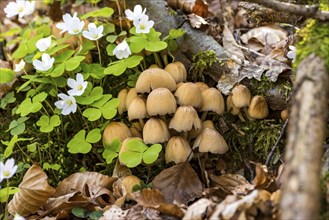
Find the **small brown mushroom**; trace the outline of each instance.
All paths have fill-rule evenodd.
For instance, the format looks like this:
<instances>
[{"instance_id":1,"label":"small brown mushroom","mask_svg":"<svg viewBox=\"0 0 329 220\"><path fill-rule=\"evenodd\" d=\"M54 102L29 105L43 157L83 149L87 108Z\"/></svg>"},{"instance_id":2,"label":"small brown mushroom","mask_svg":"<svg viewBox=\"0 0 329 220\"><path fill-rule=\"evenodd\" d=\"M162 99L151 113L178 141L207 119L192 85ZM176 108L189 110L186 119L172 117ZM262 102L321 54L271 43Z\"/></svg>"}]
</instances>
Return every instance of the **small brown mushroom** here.
<instances>
[{"instance_id":1,"label":"small brown mushroom","mask_svg":"<svg viewBox=\"0 0 329 220\"><path fill-rule=\"evenodd\" d=\"M171 114L175 112L177 107L176 100L173 94L166 88L159 88L155 89L148 95L146 105L148 114L151 116Z\"/></svg>"},{"instance_id":2,"label":"small brown mushroom","mask_svg":"<svg viewBox=\"0 0 329 220\"><path fill-rule=\"evenodd\" d=\"M128 176L127 176L122 179L121 183L127 194L128 193L132 193L133 191L133 187L136 185L140 185L141 180L136 176L132 175Z\"/></svg>"},{"instance_id":3,"label":"small brown mushroom","mask_svg":"<svg viewBox=\"0 0 329 220\"><path fill-rule=\"evenodd\" d=\"M201 91L202 92L210 87L205 83L203 82L195 82L194 84L198 86Z\"/></svg>"},{"instance_id":4,"label":"small brown mushroom","mask_svg":"<svg viewBox=\"0 0 329 220\"><path fill-rule=\"evenodd\" d=\"M190 160L192 156L191 149L188 142L187 142L186 138L185 138L181 136L174 136L170 138L165 149L165 157L166 163L168 163L172 161L176 163L177 164L181 162L185 162L186 160Z\"/></svg>"},{"instance_id":5,"label":"small brown mushroom","mask_svg":"<svg viewBox=\"0 0 329 220\"><path fill-rule=\"evenodd\" d=\"M209 88L202 92L202 102L201 111L203 111L203 113L201 117L201 120L205 120L206 116L208 111L212 111L218 114L219 115L224 115L225 105L224 99L221 93L218 89L214 88Z\"/></svg>"},{"instance_id":6,"label":"small brown mushroom","mask_svg":"<svg viewBox=\"0 0 329 220\"><path fill-rule=\"evenodd\" d=\"M138 119L142 126L143 128L144 124L144 120L143 119L148 117L147 111L146 108L146 103L145 99L141 98L140 96L136 96L133 100L129 106L128 111L128 117L129 121L131 121L135 119Z\"/></svg>"},{"instance_id":7,"label":"small brown mushroom","mask_svg":"<svg viewBox=\"0 0 329 220\"><path fill-rule=\"evenodd\" d=\"M263 119L267 117L269 113L269 111L267 103L264 97L259 95L255 95L251 100L250 106L249 106L248 110L248 114L251 118L256 119Z\"/></svg>"},{"instance_id":8,"label":"small brown mushroom","mask_svg":"<svg viewBox=\"0 0 329 220\"><path fill-rule=\"evenodd\" d=\"M169 128L175 130L179 132L183 132L190 131L193 127L196 129L201 129L202 125L202 123L200 119L196 110L191 106L180 106L176 111L174 115L169 124Z\"/></svg>"},{"instance_id":9,"label":"small brown mushroom","mask_svg":"<svg viewBox=\"0 0 329 220\"><path fill-rule=\"evenodd\" d=\"M198 86L197 87L194 83L188 82L187 83L183 83L176 91L175 94L174 94L177 99L178 104L182 106L192 106L196 108L200 108L202 104L202 96L201 91Z\"/></svg>"},{"instance_id":10,"label":"small brown mushroom","mask_svg":"<svg viewBox=\"0 0 329 220\"><path fill-rule=\"evenodd\" d=\"M232 100L235 107L240 108L249 106L251 98L251 94L248 88L245 86L241 84L235 86L232 91Z\"/></svg>"},{"instance_id":11,"label":"small brown mushroom","mask_svg":"<svg viewBox=\"0 0 329 220\"><path fill-rule=\"evenodd\" d=\"M162 143L169 140L170 136L169 131L167 126L165 122L158 118L151 117L145 124L143 130L143 139L145 144L149 144Z\"/></svg>"},{"instance_id":12,"label":"small brown mushroom","mask_svg":"<svg viewBox=\"0 0 329 220\"><path fill-rule=\"evenodd\" d=\"M193 149L199 147L199 152L210 152L216 154L223 154L228 151L228 146L225 140L221 134L215 129L209 128L204 128L201 133L196 139L193 145Z\"/></svg>"},{"instance_id":13,"label":"small brown mushroom","mask_svg":"<svg viewBox=\"0 0 329 220\"><path fill-rule=\"evenodd\" d=\"M121 142L127 138L132 136L131 132L126 124L119 122L110 122L105 128L103 133L102 140L104 146L110 146L113 140L115 139L119 139Z\"/></svg>"},{"instance_id":14,"label":"small brown mushroom","mask_svg":"<svg viewBox=\"0 0 329 220\"><path fill-rule=\"evenodd\" d=\"M127 95L129 90L126 88L124 89L123 89L119 92L118 97L119 101L119 105L117 109L118 109L118 113L121 114L127 110L126 107L126 101Z\"/></svg>"},{"instance_id":15,"label":"small brown mushroom","mask_svg":"<svg viewBox=\"0 0 329 220\"><path fill-rule=\"evenodd\" d=\"M182 63L178 62L174 62L167 65L164 70L165 70L174 78L176 83L185 82L187 77L187 73L185 67Z\"/></svg>"},{"instance_id":16,"label":"small brown mushroom","mask_svg":"<svg viewBox=\"0 0 329 220\"><path fill-rule=\"evenodd\" d=\"M240 109L235 106L234 105L232 99L232 95L229 95L227 98L226 102L227 112L232 113L230 114L237 116L235 115L239 115L240 111Z\"/></svg>"},{"instance_id":17,"label":"small brown mushroom","mask_svg":"<svg viewBox=\"0 0 329 220\"><path fill-rule=\"evenodd\" d=\"M280 116L283 121L286 121L288 119L289 115L289 110L287 109L285 109L281 111Z\"/></svg>"},{"instance_id":18,"label":"small brown mushroom","mask_svg":"<svg viewBox=\"0 0 329 220\"><path fill-rule=\"evenodd\" d=\"M129 106L132 101L137 95L135 88L131 88L128 92L126 97L125 106L126 110L128 110Z\"/></svg>"}]
</instances>

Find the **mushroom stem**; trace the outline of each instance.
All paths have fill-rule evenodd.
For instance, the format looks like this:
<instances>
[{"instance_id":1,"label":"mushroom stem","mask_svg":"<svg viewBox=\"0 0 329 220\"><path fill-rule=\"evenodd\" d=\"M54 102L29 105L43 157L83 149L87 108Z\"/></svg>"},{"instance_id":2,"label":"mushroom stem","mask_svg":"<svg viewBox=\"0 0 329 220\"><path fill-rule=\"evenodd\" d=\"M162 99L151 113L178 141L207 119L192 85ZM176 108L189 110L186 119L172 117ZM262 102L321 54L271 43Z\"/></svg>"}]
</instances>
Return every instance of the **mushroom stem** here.
<instances>
[{"instance_id":1,"label":"mushroom stem","mask_svg":"<svg viewBox=\"0 0 329 220\"><path fill-rule=\"evenodd\" d=\"M206 117L207 117L208 111L203 111L201 118L202 121L205 121Z\"/></svg>"},{"instance_id":2,"label":"mushroom stem","mask_svg":"<svg viewBox=\"0 0 329 220\"><path fill-rule=\"evenodd\" d=\"M165 122L167 125L167 120L165 115L160 115L159 118Z\"/></svg>"},{"instance_id":3,"label":"mushroom stem","mask_svg":"<svg viewBox=\"0 0 329 220\"><path fill-rule=\"evenodd\" d=\"M238 114L239 119L243 122L247 122L246 121L241 112Z\"/></svg>"}]
</instances>

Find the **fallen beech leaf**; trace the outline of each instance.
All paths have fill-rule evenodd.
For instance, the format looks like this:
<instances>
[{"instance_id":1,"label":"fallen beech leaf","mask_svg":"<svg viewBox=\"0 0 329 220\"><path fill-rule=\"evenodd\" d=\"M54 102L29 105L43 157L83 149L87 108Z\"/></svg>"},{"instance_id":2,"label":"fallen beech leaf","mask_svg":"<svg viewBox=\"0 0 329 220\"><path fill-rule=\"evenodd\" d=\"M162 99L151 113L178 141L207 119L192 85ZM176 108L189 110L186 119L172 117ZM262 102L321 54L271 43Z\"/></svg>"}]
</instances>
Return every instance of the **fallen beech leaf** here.
<instances>
[{"instance_id":1,"label":"fallen beech leaf","mask_svg":"<svg viewBox=\"0 0 329 220\"><path fill-rule=\"evenodd\" d=\"M98 186L109 189L111 188L113 183L116 179L116 178L100 174L96 172L82 172L80 173L75 173L66 178L61 182L58 185L56 189L56 193L54 197L58 197L64 195L74 192L78 191L83 192L84 187L87 183L89 186L93 185Z\"/></svg>"},{"instance_id":2,"label":"fallen beech leaf","mask_svg":"<svg viewBox=\"0 0 329 220\"><path fill-rule=\"evenodd\" d=\"M145 208L137 204L130 208L128 213L125 219L134 220L148 219L157 220L163 220L163 218L158 214L160 214L157 210L150 208ZM106 220L108 220L107 218Z\"/></svg>"},{"instance_id":3,"label":"fallen beech leaf","mask_svg":"<svg viewBox=\"0 0 329 220\"><path fill-rule=\"evenodd\" d=\"M224 25L223 34L223 48L231 54L236 56L240 59L244 59L244 55L242 51L238 46L235 40L233 35L229 29L226 25Z\"/></svg>"},{"instance_id":4,"label":"fallen beech leaf","mask_svg":"<svg viewBox=\"0 0 329 220\"><path fill-rule=\"evenodd\" d=\"M23 216L27 216L31 214L36 212L41 206L45 204L49 197L55 194L55 189L48 184L47 180L48 178L45 172L37 165L32 165L27 171L24 176L22 181L18 187L21 190L15 194L13 198L8 205L8 210L10 214L14 215L18 213Z\"/></svg>"},{"instance_id":5,"label":"fallen beech leaf","mask_svg":"<svg viewBox=\"0 0 329 220\"><path fill-rule=\"evenodd\" d=\"M104 212L102 217L98 219L101 220L110 220L114 219L112 220L119 219L125 219L126 216L128 212L128 210L122 210L120 207L113 205L112 204L111 208Z\"/></svg>"},{"instance_id":6,"label":"fallen beech leaf","mask_svg":"<svg viewBox=\"0 0 329 220\"><path fill-rule=\"evenodd\" d=\"M180 9L190 14L191 13L193 13L199 16L206 17L208 16L208 5L206 1L202 0L167 0L168 5L174 9Z\"/></svg>"},{"instance_id":7,"label":"fallen beech leaf","mask_svg":"<svg viewBox=\"0 0 329 220\"><path fill-rule=\"evenodd\" d=\"M264 45L273 45L281 41L282 40L287 39L288 35L286 31L283 29L279 27L273 25L269 25L267 26L257 27L252 29L245 34L241 35L241 39L244 44L248 44L249 39L256 39L256 40Z\"/></svg>"},{"instance_id":8,"label":"fallen beech leaf","mask_svg":"<svg viewBox=\"0 0 329 220\"><path fill-rule=\"evenodd\" d=\"M247 181L244 177L238 174L224 174L220 176L216 176L212 174L211 173L210 178L214 185L219 187L220 188L225 192L228 194L247 194L249 191L254 189L254 186Z\"/></svg>"},{"instance_id":9,"label":"fallen beech leaf","mask_svg":"<svg viewBox=\"0 0 329 220\"><path fill-rule=\"evenodd\" d=\"M252 182L256 187L259 187L265 184L268 180L267 175L268 177L268 171L266 166L259 163L256 163L255 166L256 174Z\"/></svg>"},{"instance_id":10,"label":"fallen beech leaf","mask_svg":"<svg viewBox=\"0 0 329 220\"><path fill-rule=\"evenodd\" d=\"M89 203L90 202L101 207L103 207L109 204L109 203L113 204L115 201L115 199L111 191L103 187L94 185L90 185L86 184L85 187L83 194L87 196L88 196Z\"/></svg>"},{"instance_id":11,"label":"fallen beech leaf","mask_svg":"<svg viewBox=\"0 0 329 220\"><path fill-rule=\"evenodd\" d=\"M200 220L204 219L204 216L209 216L209 213L213 213L212 212L216 205L215 204L215 203L208 199L202 198L196 202L189 206L183 218L183 220L189 220L191 219L196 220Z\"/></svg>"},{"instance_id":12,"label":"fallen beech leaf","mask_svg":"<svg viewBox=\"0 0 329 220\"><path fill-rule=\"evenodd\" d=\"M138 204L146 208L151 208L155 209L164 214L174 216L180 218L182 218L184 215L183 211L176 205L174 204L165 203L164 197L162 193L156 189L144 189L141 191L134 192L133 195L134 200L138 202Z\"/></svg>"},{"instance_id":13,"label":"fallen beech leaf","mask_svg":"<svg viewBox=\"0 0 329 220\"><path fill-rule=\"evenodd\" d=\"M189 13L188 18L192 27L195 28L199 28L203 25L210 24L201 17L195 14L190 14Z\"/></svg>"},{"instance_id":14,"label":"fallen beech leaf","mask_svg":"<svg viewBox=\"0 0 329 220\"><path fill-rule=\"evenodd\" d=\"M194 199L202 196L202 184L197 175L191 166L187 161L182 163L178 164L164 170L155 177L153 181L155 188L160 190L163 194L166 202L171 204L174 200L179 203L186 204L190 201L194 200Z\"/></svg>"}]
</instances>

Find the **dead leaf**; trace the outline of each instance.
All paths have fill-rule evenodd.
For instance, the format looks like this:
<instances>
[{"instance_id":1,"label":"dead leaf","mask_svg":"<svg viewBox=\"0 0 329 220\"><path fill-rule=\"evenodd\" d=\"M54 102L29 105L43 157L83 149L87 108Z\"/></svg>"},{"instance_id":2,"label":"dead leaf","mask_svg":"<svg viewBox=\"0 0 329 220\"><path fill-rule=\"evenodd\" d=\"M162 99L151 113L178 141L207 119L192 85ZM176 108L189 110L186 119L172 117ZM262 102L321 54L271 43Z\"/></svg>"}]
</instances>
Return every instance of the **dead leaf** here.
<instances>
[{"instance_id":1,"label":"dead leaf","mask_svg":"<svg viewBox=\"0 0 329 220\"><path fill-rule=\"evenodd\" d=\"M199 16L206 17L208 16L208 5L206 1L202 0L167 0L168 5L174 9L180 9L189 14L192 13L193 13Z\"/></svg>"},{"instance_id":2,"label":"dead leaf","mask_svg":"<svg viewBox=\"0 0 329 220\"><path fill-rule=\"evenodd\" d=\"M138 191L134 193L133 194L134 200L140 205L146 208L151 208L155 209L164 214L177 217L181 219L184 215L183 211L176 205L174 204L165 203L165 201L164 197L162 193L156 189L143 189L142 191Z\"/></svg>"},{"instance_id":3,"label":"dead leaf","mask_svg":"<svg viewBox=\"0 0 329 220\"><path fill-rule=\"evenodd\" d=\"M83 192L83 190L86 184L90 185L98 186L109 189L111 190L113 182L117 179L115 178L100 174L96 172L82 172L78 173L75 173L66 178L61 182L58 185L56 189L56 195L53 197L58 197L64 195L74 192L78 191Z\"/></svg>"},{"instance_id":4,"label":"dead leaf","mask_svg":"<svg viewBox=\"0 0 329 220\"><path fill-rule=\"evenodd\" d=\"M134 205L134 206L130 208L128 213L125 219L134 220L150 219L155 220L163 220L163 219L160 215L160 214L157 210L150 208L145 208L139 205ZM106 220L108 220L107 218Z\"/></svg>"},{"instance_id":5,"label":"dead leaf","mask_svg":"<svg viewBox=\"0 0 329 220\"><path fill-rule=\"evenodd\" d=\"M110 220L125 219L126 216L128 212L128 210L123 210L119 207L114 205L112 205L111 208L104 212L103 215L99 220Z\"/></svg>"},{"instance_id":6,"label":"dead leaf","mask_svg":"<svg viewBox=\"0 0 329 220\"><path fill-rule=\"evenodd\" d=\"M22 181L18 187L21 190L15 194L13 198L8 205L8 210L10 214L14 215L18 213L23 216L27 216L31 214L36 212L41 206L45 204L49 197L55 194L55 189L48 184L47 180L48 178L45 172L37 165L32 165L27 171L24 176Z\"/></svg>"},{"instance_id":7,"label":"dead leaf","mask_svg":"<svg viewBox=\"0 0 329 220\"><path fill-rule=\"evenodd\" d=\"M155 188L160 190L163 194L166 202L171 203L175 201L179 203L186 204L190 201L194 200L194 199L202 196L202 184L197 175L191 166L187 161L182 163L178 164L164 170L155 177L153 181Z\"/></svg>"},{"instance_id":8,"label":"dead leaf","mask_svg":"<svg viewBox=\"0 0 329 220\"><path fill-rule=\"evenodd\" d=\"M247 181L244 177L238 174L224 174L220 176L216 176L212 174L210 174L210 178L212 182L213 180L213 185L217 186L222 189L222 190L228 194L246 194L250 191L254 189L254 186Z\"/></svg>"},{"instance_id":9,"label":"dead leaf","mask_svg":"<svg viewBox=\"0 0 329 220\"><path fill-rule=\"evenodd\" d=\"M229 29L226 25L224 25L223 34L223 45L224 49L230 53L231 55L235 55L236 56L240 59L244 59L244 55L242 51L238 46L235 40L233 35Z\"/></svg>"},{"instance_id":10,"label":"dead leaf","mask_svg":"<svg viewBox=\"0 0 329 220\"><path fill-rule=\"evenodd\" d=\"M216 206L216 204L210 200L209 199L201 198L196 202L189 206L183 218L183 220L191 220L189 219L198 220L203 220L204 218L204 216L209 216L209 214L213 212L213 210Z\"/></svg>"},{"instance_id":11,"label":"dead leaf","mask_svg":"<svg viewBox=\"0 0 329 220\"><path fill-rule=\"evenodd\" d=\"M115 201L115 199L111 191L103 187L94 185L90 185L86 184L85 187L83 194L88 197L89 202L90 202L98 206L103 207L109 204L109 203L113 204Z\"/></svg>"},{"instance_id":12,"label":"dead leaf","mask_svg":"<svg viewBox=\"0 0 329 220\"><path fill-rule=\"evenodd\" d=\"M190 14L189 13L188 18L192 27L195 28L199 28L203 25L210 24L201 17L195 14Z\"/></svg>"},{"instance_id":13,"label":"dead leaf","mask_svg":"<svg viewBox=\"0 0 329 220\"><path fill-rule=\"evenodd\" d=\"M277 26L271 25L267 25L269 26L263 26L254 28L249 31L245 34L244 33L241 37L242 42L248 46L248 41L252 39L256 40L264 45L273 45L285 39L287 39L288 35L286 31L283 29Z\"/></svg>"},{"instance_id":14,"label":"dead leaf","mask_svg":"<svg viewBox=\"0 0 329 220\"><path fill-rule=\"evenodd\" d=\"M255 166L256 175L252 182L255 186L255 188L258 188L267 189L271 191L275 190L276 186L275 180L275 176L269 172L266 166L259 163L255 163L254 162Z\"/></svg>"},{"instance_id":15,"label":"dead leaf","mask_svg":"<svg viewBox=\"0 0 329 220\"><path fill-rule=\"evenodd\" d=\"M265 74L272 82L275 82L280 74L285 71L290 70L291 70L291 67L285 63L271 58L272 57L267 56L265 57L260 57L261 62L260 65L263 69L267 70Z\"/></svg>"}]
</instances>

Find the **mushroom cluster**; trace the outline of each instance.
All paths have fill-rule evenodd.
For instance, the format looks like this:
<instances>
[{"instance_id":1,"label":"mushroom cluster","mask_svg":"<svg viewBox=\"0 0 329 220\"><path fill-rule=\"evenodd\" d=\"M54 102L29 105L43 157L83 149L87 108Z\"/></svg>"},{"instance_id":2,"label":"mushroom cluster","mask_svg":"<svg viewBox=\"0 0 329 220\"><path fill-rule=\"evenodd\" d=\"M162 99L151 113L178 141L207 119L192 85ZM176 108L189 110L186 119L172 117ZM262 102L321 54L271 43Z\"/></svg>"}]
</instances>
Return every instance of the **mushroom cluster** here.
<instances>
[{"instance_id":1,"label":"mushroom cluster","mask_svg":"<svg viewBox=\"0 0 329 220\"><path fill-rule=\"evenodd\" d=\"M136 82L135 88L129 88L122 89L118 95L120 103L118 109L119 115L127 111L128 119L133 125L129 128L124 123L118 122L111 122L105 130L103 136L103 143L109 143L110 137L116 134L118 139L123 142L123 152L125 140L133 138L141 138L145 144L163 144L165 151L165 159L167 163L172 162L179 163L191 159L192 155L192 150L198 149L199 152L210 152L216 154L223 154L228 151L228 146L222 135L217 131L212 121L206 119L209 111L213 112L219 115L223 115L225 110L225 102L222 94L218 89L209 87L204 82L187 82L187 73L184 65L179 62L169 63L163 70L156 66L152 66L142 72ZM269 113L263 111L267 105L265 99L259 96L251 97L249 90L241 85L234 87L231 95L227 98L227 111L236 115L240 115L240 109L248 107L248 112L251 118L262 118ZM113 127L117 131L108 132L108 127ZM257 115L256 111L263 112L261 116Z\"/></svg>"}]
</instances>

